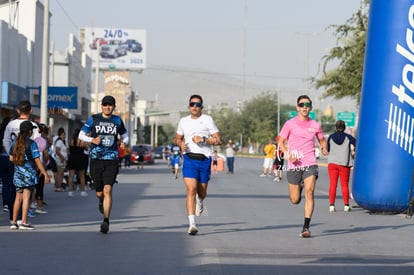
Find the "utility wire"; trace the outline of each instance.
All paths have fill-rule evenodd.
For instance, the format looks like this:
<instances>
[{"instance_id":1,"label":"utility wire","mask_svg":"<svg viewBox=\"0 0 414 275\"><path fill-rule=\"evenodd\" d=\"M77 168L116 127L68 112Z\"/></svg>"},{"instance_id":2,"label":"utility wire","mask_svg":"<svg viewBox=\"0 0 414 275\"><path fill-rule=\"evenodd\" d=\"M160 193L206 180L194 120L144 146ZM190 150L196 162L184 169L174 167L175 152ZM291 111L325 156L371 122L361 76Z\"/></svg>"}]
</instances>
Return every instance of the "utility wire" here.
<instances>
[{"instance_id":1,"label":"utility wire","mask_svg":"<svg viewBox=\"0 0 414 275\"><path fill-rule=\"evenodd\" d=\"M55 1L67 18L71 23L76 30L79 30L79 28L77 24L75 22L71 17L64 7L62 5L59 0L55 0Z\"/></svg>"},{"instance_id":2,"label":"utility wire","mask_svg":"<svg viewBox=\"0 0 414 275\"><path fill-rule=\"evenodd\" d=\"M204 71L192 70L175 68L157 67L148 67L147 70L162 71L167 71L180 73L184 73L205 74L214 75L229 76L242 77L244 76L252 78L260 78L281 79L288 79L299 80L303 80L303 77L287 76L270 75L260 74L240 74L234 73L214 72Z\"/></svg>"}]
</instances>

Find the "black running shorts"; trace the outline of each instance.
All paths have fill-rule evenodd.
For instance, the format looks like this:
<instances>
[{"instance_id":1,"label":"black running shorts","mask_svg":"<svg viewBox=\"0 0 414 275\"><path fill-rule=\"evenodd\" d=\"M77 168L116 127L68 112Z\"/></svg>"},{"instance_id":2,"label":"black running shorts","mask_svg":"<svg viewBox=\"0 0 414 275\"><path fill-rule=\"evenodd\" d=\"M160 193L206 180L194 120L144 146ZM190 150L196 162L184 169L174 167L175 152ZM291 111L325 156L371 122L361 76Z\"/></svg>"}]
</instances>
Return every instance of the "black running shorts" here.
<instances>
[{"instance_id":1,"label":"black running shorts","mask_svg":"<svg viewBox=\"0 0 414 275\"><path fill-rule=\"evenodd\" d=\"M115 183L116 179L119 170L119 166L118 160L102 160L90 159L90 175L94 183L95 191L99 192L103 192L104 185L111 185L111 186Z\"/></svg>"}]
</instances>

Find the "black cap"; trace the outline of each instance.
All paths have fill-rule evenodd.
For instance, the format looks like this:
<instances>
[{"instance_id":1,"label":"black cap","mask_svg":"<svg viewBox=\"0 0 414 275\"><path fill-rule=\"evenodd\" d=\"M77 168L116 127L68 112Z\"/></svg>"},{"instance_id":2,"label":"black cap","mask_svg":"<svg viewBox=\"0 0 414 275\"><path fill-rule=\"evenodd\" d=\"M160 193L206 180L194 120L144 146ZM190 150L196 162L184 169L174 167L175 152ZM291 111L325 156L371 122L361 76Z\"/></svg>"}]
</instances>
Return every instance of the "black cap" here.
<instances>
[{"instance_id":1,"label":"black cap","mask_svg":"<svg viewBox=\"0 0 414 275\"><path fill-rule=\"evenodd\" d=\"M38 127L36 126L30 121L23 121L20 125L19 129L21 133L22 132L27 132L36 128Z\"/></svg>"},{"instance_id":2,"label":"black cap","mask_svg":"<svg viewBox=\"0 0 414 275\"><path fill-rule=\"evenodd\" d=\"M106 96L102 99L102 103L101 103L102 105L109 104L113 106L115 106L115 98L111 96Z\"/></svg>"}]
</instances>

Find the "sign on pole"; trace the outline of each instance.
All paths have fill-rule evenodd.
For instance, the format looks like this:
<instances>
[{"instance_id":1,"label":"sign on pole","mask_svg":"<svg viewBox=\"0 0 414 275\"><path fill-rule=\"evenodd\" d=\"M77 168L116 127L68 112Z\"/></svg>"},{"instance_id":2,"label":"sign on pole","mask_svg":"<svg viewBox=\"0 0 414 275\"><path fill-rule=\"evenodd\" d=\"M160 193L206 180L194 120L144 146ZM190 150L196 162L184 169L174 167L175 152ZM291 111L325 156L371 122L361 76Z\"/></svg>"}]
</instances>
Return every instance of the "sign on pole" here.
<instances>
[{"instance_id":1,"label":"sign on pole","mask_svg":"<svg viewBox=\"0 0 414 275\"><path fill-rule=\"evenodd\" d=\"M355 112L338 112L337 115L337 120L343 120L345 123L347 127L355 127L355 119L356 115Z\"/></svg>"},{"instance_id":2,"label":"sign on pole","mask_svg":"<svg viewBox=\"0 0 414 275\"><path fill-rule=\"evenodd\" d=\"M83 28L85 39L87 54L93 58L93 67L98 66L100 70L130 70L141 71L146 68L146 54L147 50L146 37L146 30L115 28Z\"/></svg>"}]
</instances>

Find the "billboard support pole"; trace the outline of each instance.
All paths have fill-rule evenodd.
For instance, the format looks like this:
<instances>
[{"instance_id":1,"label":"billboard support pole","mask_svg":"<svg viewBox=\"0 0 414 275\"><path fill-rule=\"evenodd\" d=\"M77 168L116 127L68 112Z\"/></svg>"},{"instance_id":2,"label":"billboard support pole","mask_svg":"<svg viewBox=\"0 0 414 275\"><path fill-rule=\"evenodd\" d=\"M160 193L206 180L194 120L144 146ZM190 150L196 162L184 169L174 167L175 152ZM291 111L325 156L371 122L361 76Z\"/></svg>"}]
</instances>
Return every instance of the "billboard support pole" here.
<instances>
[{"instance_id":1,"label":"billboard support pole","mask_svg":"<svg viewBox=\"0 0 414 275\"><path fill-rule=\"evenodd\" d=\"M40 122L47 124L48 108L47 104L48 94L48 88L49 52L49 0L44 0L44 15L43 34L42 57L42 70L41 91L41 95L40 116Z\"/></svg>"},{"instance_id":2,"label":"billboard support pole","mask_svg":"<svg viewBox=\"0 0 414 275\"><path fill-rule=\"evenodd\" d=\"M99 62L100 58L99 54L100 50L100 46L99 39L97 39L95 43L96 43L96 50L97 48L96 55L96 59L95 78L95 112L98 113L99 113L99 74L99 66L100 66Z\"/></svg>"}]
</instances>

